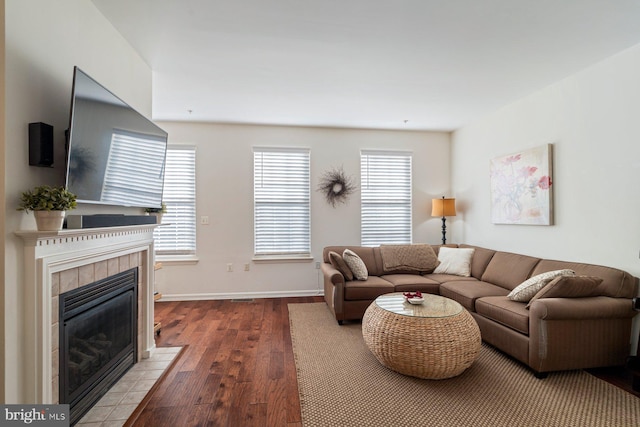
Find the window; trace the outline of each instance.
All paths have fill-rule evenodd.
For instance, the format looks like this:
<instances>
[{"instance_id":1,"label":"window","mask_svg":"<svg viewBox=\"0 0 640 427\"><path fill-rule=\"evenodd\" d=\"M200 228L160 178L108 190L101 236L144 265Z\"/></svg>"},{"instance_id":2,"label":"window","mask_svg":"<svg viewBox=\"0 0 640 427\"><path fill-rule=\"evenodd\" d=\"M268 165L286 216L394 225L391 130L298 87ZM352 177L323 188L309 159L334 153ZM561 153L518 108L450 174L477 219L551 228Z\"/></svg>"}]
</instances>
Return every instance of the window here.
<instances>
[{"instance_id":1,"label":"window","mask_svg":"<svg viewBox=\"0 0 640 427\"><path fill-rule=\"evenodd\" d=\"M254 147L254 250L256 256L310 256L310 153L308 149L295 149Z\"/></svg>"},{"instance_id":2,"label":"window","mask_svg":"<svg viewBox=\"0 0 640 427\"><path fill-rule=\"evenodd\" d=\"M408 244L412 242L412 216L411 212L412 204L411 192L412 192L411 172L412 154L404 152L376 151L365 150L361 151L361 245L366 246L376 246L382 244Z\"/></svg>"},{"instance_id":3,"label":"window","mask_svg":"<svg viewBox=\"0 0 640 427\"><path fill-rule=\"evenodd\" d=\"M190 255L195 254L196 248L196 196L195 165L196 151L194 146L169 146L167 151L163 197L167 210L162 219L163 226L156 228L154 235L156 239L155 247L157 255Z\"/></svg>"}]
</instances>

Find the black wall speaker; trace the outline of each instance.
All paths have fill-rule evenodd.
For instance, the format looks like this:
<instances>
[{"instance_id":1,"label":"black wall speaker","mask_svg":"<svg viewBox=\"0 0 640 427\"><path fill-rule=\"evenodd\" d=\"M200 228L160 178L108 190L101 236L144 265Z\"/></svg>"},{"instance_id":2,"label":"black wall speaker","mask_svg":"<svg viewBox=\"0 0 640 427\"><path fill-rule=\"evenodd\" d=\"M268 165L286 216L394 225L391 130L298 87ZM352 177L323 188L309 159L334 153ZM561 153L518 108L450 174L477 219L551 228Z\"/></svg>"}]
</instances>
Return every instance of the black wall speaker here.
<instances>
[{"instance_id":1,"label":"black wall speaker","mask_svg":"<svg viewBox=\"0 0 640 427\"><path fill-rule=\"evenodd\" d=\"M53 126L40 122L35 123L29 123L29 165L49 167L53 165Z\"/></svg>"}]
</instances>

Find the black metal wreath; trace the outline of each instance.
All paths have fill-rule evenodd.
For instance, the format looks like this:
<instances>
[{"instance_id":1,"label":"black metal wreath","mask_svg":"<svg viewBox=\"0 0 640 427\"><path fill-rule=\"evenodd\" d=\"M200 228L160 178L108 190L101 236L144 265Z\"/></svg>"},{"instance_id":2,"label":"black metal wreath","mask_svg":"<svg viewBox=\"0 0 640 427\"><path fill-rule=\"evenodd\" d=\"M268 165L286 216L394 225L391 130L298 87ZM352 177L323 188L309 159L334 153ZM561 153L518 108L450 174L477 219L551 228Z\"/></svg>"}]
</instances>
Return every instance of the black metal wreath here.
<instances>
[{"instance_id":1,"label":"black metal wreath","mask_svg":"<svg viewBox=\"0 0 640 427\"><path fill-rule=\"evenodd\" d=\"M318 186L318 190L323 192L328 203L330 203L335 209L336 203L346 203L347 197L357 189L352 178L346 176L342 168L334 168L326 172L320 177L320 182Z\"/></svg>"}]
</instances>

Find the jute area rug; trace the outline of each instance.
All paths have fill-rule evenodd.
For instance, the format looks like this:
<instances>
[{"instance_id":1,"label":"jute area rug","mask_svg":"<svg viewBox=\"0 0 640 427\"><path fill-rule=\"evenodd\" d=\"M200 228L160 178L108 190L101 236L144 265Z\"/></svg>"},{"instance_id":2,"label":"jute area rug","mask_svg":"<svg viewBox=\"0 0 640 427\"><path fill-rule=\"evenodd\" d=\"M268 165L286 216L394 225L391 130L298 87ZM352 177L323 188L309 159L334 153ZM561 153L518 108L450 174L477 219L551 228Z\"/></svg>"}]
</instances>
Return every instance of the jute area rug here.
<instances>
[{"instance_id":1,"label":"jute area rug","mask_svg":"<svg viewBox=\"0 0 640 427\"><path fill-rule=\"evenodd\" d=\"M583 371L553 373L543 380L536 379L530 370L484 343L480 355L471 367L458 377L445 380L424 380L401 375L382 366L363 343L360 323L338 325L325 303L289 304L290 322L302 413L302 423L304 427L393 426L563 426L619 426L623 427L640 426L640 399Z\"/></svg>"}]
</instances>

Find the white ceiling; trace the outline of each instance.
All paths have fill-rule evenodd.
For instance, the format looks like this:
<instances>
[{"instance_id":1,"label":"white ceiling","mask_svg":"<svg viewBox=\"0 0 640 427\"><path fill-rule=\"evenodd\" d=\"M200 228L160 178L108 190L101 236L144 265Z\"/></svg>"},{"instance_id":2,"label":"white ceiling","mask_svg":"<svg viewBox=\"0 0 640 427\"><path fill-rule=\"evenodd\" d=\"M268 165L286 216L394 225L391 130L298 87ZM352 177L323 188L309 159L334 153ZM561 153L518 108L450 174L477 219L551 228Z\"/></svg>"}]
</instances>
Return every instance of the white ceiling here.
<instances>
[{"instance_id":1,"label":"white ceiling","mask_svg":"<svg viewBox=\"0 0 640 427\"><path fill-rule=\"evenodd\" d=\"M92 0L153 69L153 119L158 120L178 120L392 129L452 130L640 42L640 1L636 0Z\"/></svg>"}]
</instances>

